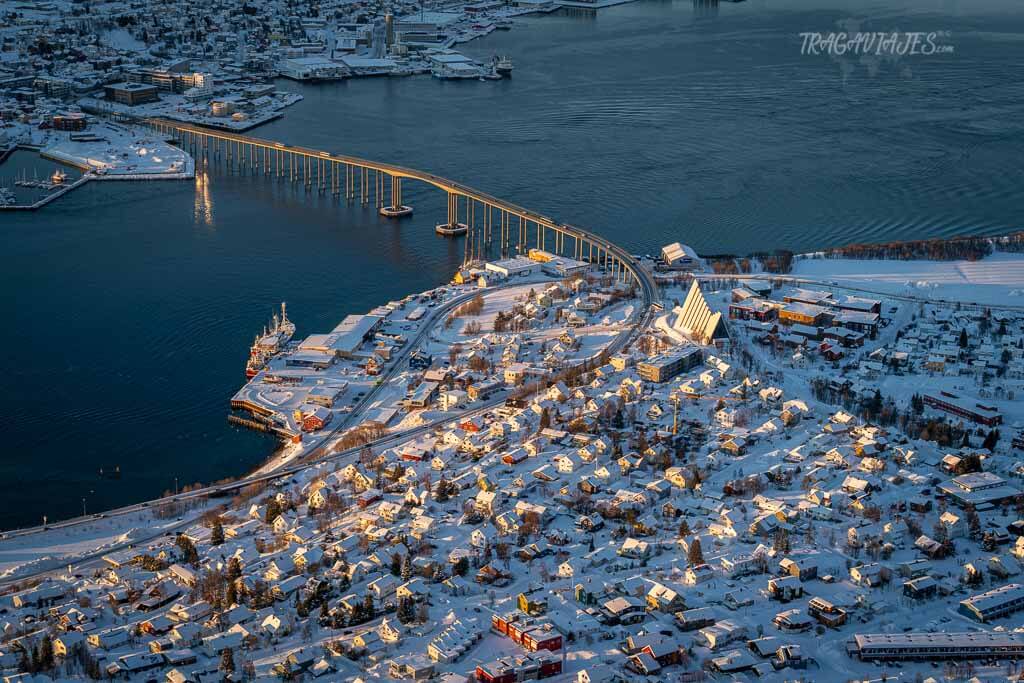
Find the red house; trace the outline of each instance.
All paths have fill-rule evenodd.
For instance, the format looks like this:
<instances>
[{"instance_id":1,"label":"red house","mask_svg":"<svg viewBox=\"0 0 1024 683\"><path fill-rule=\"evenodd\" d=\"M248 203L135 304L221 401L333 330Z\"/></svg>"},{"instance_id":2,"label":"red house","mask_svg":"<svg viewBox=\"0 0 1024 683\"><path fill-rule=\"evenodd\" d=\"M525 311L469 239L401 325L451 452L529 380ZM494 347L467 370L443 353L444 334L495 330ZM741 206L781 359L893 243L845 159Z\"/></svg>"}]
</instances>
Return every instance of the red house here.
<instances>
[{"instance_id":1,"label":"red house","mask_svg":"<svg viewBox=\"0 0 1024 683\"><path fill-rule=\"evenodd\" d=\"M481 683L516 683L524 680L541 679L557 675L562 672L562 663L559 657L549 654L533 654L529 655L504 657L498 660L477 666L475 672L476 680Z\"/></svg>"},{"instance_id":2,"label":"red house","mask_svg":"<svg viewBox=\"0 0 1024 683\"><path fill-rule=\"evenodd\" d=\"M320 430L329 423L332 417L332 413L326 408L322 406L317 406L316 408L302 413L302 427L303 431L310 432Z\"/></svg>"},{"instance_id":3,"label":"red house","mask_svg":"<svg viewBox=\"0 0 1024 683\"><path fill-rule=\"evenodd\" d=\"M561 650L562 646L562 634L548 624L544 624L533 628L522 634L521 643L528 651L535 652L539 650L556 651Z\"/></svg>"}]
</instances>

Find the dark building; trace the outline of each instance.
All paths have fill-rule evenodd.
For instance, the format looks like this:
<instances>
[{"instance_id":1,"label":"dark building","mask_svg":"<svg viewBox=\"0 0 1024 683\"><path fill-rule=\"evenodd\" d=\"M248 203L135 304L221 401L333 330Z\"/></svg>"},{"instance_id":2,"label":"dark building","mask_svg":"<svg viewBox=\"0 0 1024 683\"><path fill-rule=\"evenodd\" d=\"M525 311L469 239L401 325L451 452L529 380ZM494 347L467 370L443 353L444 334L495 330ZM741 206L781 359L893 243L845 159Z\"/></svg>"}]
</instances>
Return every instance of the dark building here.
<instances>
[{"instance_id":1,"label":"dark building","mask_svg":"<svg viewBox=\"0 0 1024 683\"><path fill-rule=\"evenodd\" d=\"M131 106L158 101L158 90L156 86L137 83L118 83L105 86L105 97L109 100L119 103Z\"/></svg>"}]
</instances>

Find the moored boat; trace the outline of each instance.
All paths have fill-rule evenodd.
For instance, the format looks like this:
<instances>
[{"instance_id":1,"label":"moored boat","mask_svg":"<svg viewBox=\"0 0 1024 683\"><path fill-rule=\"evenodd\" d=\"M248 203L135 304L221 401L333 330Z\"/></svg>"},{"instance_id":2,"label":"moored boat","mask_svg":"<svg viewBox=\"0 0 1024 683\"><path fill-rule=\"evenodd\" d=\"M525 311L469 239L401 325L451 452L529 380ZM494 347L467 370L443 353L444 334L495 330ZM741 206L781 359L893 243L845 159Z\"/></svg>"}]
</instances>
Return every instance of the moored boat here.
<instances>
[{"instance_id":1,"label":"moored boat","mask_svg":"<svg viewBox=\"0 0 1024 683\"><path fill-rule=\"evenodd\" d=\"M262 334L255 337L246 366L246 376L250 379L254 377L264 368L271 357L282 349L290 341L296 330L294 323L287 318L286 303L282 301L280 315L274 314L269 328L265 327Z\"/></svg>"}]
</instances>

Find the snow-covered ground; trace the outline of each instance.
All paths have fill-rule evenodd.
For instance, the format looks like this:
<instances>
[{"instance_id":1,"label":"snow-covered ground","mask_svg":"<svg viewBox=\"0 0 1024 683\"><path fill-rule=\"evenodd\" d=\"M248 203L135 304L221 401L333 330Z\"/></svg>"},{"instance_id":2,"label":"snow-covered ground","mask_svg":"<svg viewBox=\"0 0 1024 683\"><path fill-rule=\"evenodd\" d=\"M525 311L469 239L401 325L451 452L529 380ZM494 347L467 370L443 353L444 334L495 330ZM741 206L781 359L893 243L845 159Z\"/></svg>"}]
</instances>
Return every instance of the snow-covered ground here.
<instances>
[{"instance_id":1,"label":"snow-covered ground","mask_svg":"<svg viewBox=\"0 0 1024 683\"><path fill-rule=\"evenodd\" d=\"M55 526L44 532L21 535L3 535L0 539L0 579L11 579L30 572L61 568L72 562L78 564L82 559L127 542L133 542L157 536L180 525L180 521L175 517L158 521L150 510L122 516L98 517L91 521L67 527Z\"/></svg>"},{"instance_id":2,"label":"snow-covered ground","mask_svg":"<svg viewBox=\"0 0 1024 683\"><path fill-rule=\"evenodd\" d=\"M867 259L828 259L802 258L795 261L792 276L839 283L884 293L951 301L960 301L985 305L998 304L1024 306L1024 254L998 252L980 261L877 260Z\"/></svg>"},{"instance_id":3,"label":"snow-covered ground","mask_svg":"<svg viewBox=\"0 0 1024 683\"><path fill-rule=\"evenodd\" d=\"M87 140L75 140L67 133L52 131L45 141L41 155L82 168L87 168L99 178L109 177L149 179L181 179L195 177L194 161L188 153L167 143L158 136L138 128L104 122L89 128Z\"/></svg>"}]
</instances>

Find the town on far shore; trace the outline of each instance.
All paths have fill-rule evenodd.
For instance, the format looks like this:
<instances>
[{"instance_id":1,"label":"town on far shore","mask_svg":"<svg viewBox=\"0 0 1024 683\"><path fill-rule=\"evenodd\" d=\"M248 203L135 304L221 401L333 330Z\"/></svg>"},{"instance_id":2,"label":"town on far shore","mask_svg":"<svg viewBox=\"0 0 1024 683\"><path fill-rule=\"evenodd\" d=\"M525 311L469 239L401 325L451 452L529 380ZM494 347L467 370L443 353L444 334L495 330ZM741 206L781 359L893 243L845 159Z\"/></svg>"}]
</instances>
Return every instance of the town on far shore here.
<instances>
[{"instance_id":1,"label":"town on far shore","mask_svg":"<svg viewBox=\"0 0 1024 683\"><path fill-rule=\"evenodd\" d=\"M516 65L512 55L496 54L474 58L460 51L460 46L498 31L510 30L527 15L541 15L565 8L588 13L633 0L481 0L466 2L396 0L385 4L337 0L313 3L282 3L275 0L248 0L244 2L69 0L30 3L0 0L0 165L17 149L37 154L56 163L56 171L39 176L38 169L0 170L0 210L37 210L80 184L96 180L158 180L195 178L193 159L141 124L158 118L240 133L280 118L305 96L294 85L325 86L350 79L425 77L441 81L479 81L479 88L512 77Z\"/></svg>"},{"instance_id":2,"label":"town on far shore","mask_svg":"<svg viewBox=\"0 0 1024 683\"><path fill-rule=\"evenodd\" d=\"M853 251L705 258L679 242L636 260L658 287L657 299L647 307L634 282L600 266L536 249L503 259L468 262L443 286L346 316L332 332L297 330L284 304L254 342L243 387L231 400L233 422L279 437L283 448L250 479L172 492L156 501L6 534L0 543L4 614L0 659L4 680L22 683L71 679L186 682L279 680L513 682L1017 680L1023 672L1024 452L1024 305L1024 262L1020 235L974 242L970 258L897 260Z\"/></svg>"}]
</instances>

